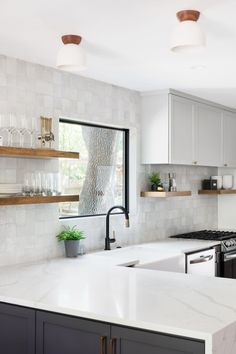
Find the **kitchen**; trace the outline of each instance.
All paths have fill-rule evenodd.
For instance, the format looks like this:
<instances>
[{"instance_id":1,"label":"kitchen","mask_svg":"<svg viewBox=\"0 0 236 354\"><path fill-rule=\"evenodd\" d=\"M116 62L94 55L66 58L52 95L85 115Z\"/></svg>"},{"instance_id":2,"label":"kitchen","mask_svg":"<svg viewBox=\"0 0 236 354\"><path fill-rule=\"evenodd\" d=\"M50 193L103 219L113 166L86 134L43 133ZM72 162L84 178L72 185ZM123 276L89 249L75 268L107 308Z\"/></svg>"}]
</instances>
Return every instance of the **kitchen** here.
<instances>
[{"instance_id":1,"label":"kitchen","mask_svg":"<svg viewBox=\"0 0 236 354\"><path fill-rule=\"evenodd\" d=\"M229 189L202 188L202 181L217 176L235 176L236 161L234 132L236 123L235 119L234 58L232 51L232 38L235 32L232 16L236 5L230 0L221 5L217 0L192 2L191 7L202 12L198 23L208 38L202 54L171 53L170 37L178 23L176 12L190 8L186 1L162 4L158 1L147 3L130 1L117 4L102 0L96 6L92 0L69 3L74 10L65 15L66 2L58 4L43 2L38 3L10 1L4 4L2 15L0 70L0 123L2 141L0 163L1 184L12 188L24 184L23 196L3 196L0 200L0 228L1 232L0 261L0 347L2 352L11 354L112 353L195 353L202 354L235 353L236 308L234 302L235 293L234 268L235 235L225 233L235 231L235 198L233 177ZM95 179L87 174L90 186L95 183L96 191L92 195L94 203L85 205L91 189L81 191L79 204L75 191L77 175L66 175L69 163L82 177L88 162L86 139L90 133L96 143L92 148L93 164L98 158L95 153L102 135L107 151L116 138L119 153L117 158L116 177L105 194L104 181L111 181L112 172L108 169L100 168ZM80 44L87 53L87 70L77 73L56 69L56 57L60 49L68 46L59 38L69 33L83 36ZM79 256L74 258L65 257L64 244L55 238L65 227L75 226L87 237L80 242ZM62 169L66 176L61 187L67 189L52 195L28 195L28 181L57 178ZM52 118L52 130L56 142L39 139L36 146L31 146L33 133L38 132L43 136L40 117ZM117 204L128 210L130 228L123 227L127 217L121 214L111 216L107 228L106 217L109 208ZM148 177L159 171L164 190L152 192ZM174 176L177 191L169 190L169 175ZM220 230L218 234L198 233L202 230ZM104 162L104 156L100 156L100 167L106 167L110 164ZM105 251L105 238L110 243L111 251ZM224 50L220 56L217 50L219 43ZM50 148L49 157L45 158L45 147ZM160 38L152 33L166 33ZM62 156L66 149L68 161ZM180 239L169 237L183 235ZM133 13L131 25L129 13ZM218 28L226 28L221 34Z\"/></svg>"}]
</instances>

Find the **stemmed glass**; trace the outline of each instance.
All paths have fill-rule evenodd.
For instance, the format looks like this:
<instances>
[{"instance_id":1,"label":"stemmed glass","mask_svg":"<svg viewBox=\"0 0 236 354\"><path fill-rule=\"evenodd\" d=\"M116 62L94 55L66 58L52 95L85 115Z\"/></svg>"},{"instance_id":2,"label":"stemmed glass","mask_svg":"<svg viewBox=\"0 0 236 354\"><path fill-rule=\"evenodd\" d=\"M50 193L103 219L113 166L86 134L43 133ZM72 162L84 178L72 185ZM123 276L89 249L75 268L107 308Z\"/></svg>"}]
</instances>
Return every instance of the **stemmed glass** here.
<instances>
[{"instance_id":1,"label":"stemmed glass","mask_svg":"<svg viewBox=\"0 0 236 354\"><path fill-rule=\"evenodd\" d=\"M37 131L37 122L36 118L34 118L27 120L25 114L20 114L22 115L16 116L13 112L8 114L0 114L0 145L8 146L23 147L27 147L34 148L36 147Z\"/></svg>"},{"instance_id":2,"label":"stemmed glass","mask_svg":"<svg viewBox=\"0 0 236 354\"><path fill-rule=\"evenodd\" d=\"M6 146L12 146L12 123L11 114L1 114L1 130L3 138L3 145Z\"/></svg>"},{"instance_id":3,"label":"stemmed glass","mask_svg":"<svg viewBox=\"0 0 236 354\"><path fill-rule=\"evenodd\" d=\"M32 118L28 120L24 117L26 116L21 116L22 135L23 141L22 143L25 147L34 148L36 147L37 127L37 123L36 119L32 117Z\"/></svg>"},{"instance_id":4,"label":"stemmed glass","mask_svg":"<svg viewBox=\"0 0 236 354\"><path fill-rule=\"evenodd\" d=\"M0 114L0 128L1 144L3 146L9 146L10 141L9 140L9 133L8 129L5 125L6 122L5 119L6 118L4 114Z\"/></svg>"},{"instance_id":5,"label":"stemmed glass","mask_svg":"<svg viewBox=\"0 0 236 354\"><path fill-rule=\"evenodd\" d=\"M37 119L36 121L35 117L32 117L30 121L31 121L31 126L28 131L29 131L30 135L30 142L31 148L35 148L36 147L37 131Z\"/></svg>"},{"instance_id":6,"label":"stemmed glass","mask_svg":"<svg viewBox=\"0 0 236 354\"><path fill-rule=\"evenodd\" d=\"M22 135L20 127L20 120L18 119L17 118L15 114L11 113L9 115L9 131L11 135L11 144L16 147L21 147L22 145Z\"/></svg>"},{"instance_id":7,"label":"stemmed glass","mask_svg":"<svg viewBox=\"0 0 236 354\"><path fill-rule=\"evenodd\" d=\"M25 115L23 114L22 113L19 117L18 125L18 129L20 134L20 147L23 147L24 145L25 135L27 132L27 128L26 130L27 125L27 121Z\"/></svg>"}]
</instances>

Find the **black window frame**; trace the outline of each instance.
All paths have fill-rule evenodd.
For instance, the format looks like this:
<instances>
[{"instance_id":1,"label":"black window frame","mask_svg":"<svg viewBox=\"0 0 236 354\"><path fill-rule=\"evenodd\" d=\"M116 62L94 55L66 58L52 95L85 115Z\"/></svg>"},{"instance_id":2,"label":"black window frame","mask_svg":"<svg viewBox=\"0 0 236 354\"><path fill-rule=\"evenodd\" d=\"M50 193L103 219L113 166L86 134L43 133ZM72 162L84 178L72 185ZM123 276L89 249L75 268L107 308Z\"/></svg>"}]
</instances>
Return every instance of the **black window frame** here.
<instances>
[{"instance_id":1,"label":"black window frame","mask_svg":"<svg viewBox=\"0 0 236 354\"><path fill-rule=\"evenodd\" d=\"M64 118L60 118L59 121L59 130L60 128L60 123L64 123L81 125L86 126L100 128L115 130L124 132L124 189L125 207L126 209L129 213L129 144L130 130L126 128L119 128L111 126L101 125L103 124L97 124L74 120ZM80 218L96 217L100 216L104 216L107 214L96 214L92 215L88 215L60 216L59 219L62 220ZM122 212L114 212L111 214L122 214Z\"/></svg>"}]
</instances>

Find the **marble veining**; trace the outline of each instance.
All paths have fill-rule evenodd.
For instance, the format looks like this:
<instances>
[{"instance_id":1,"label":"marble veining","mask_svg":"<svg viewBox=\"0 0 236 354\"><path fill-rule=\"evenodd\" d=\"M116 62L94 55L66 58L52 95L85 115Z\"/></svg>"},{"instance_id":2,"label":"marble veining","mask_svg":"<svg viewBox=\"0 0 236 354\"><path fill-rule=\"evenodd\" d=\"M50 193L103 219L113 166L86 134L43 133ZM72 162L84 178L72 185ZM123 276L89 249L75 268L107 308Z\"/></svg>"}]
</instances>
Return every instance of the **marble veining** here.
<instances>
[{"instance_id":1,"label":"marble veining","mask_svg":"<svg viewBox=\"0 0 236 354\"><path fill-rule=\"evenodd\" d=\"M65 259L61 258L40 263L0 268L0 301L77 316L123 325L204 340L206 344L206 354L235 354L236 350L236 280L216 278L189 275L178 273L124 267L118 264L139 259L141 263L146 263L163 258L164 250L169 249L166 255L167 258L174 255L184 256L184 251L192 249L199 249L215 244L210 242L176 241L164 242L128 247L124 249L90 254L76 259Z\"/></svg>"}]
</instances>

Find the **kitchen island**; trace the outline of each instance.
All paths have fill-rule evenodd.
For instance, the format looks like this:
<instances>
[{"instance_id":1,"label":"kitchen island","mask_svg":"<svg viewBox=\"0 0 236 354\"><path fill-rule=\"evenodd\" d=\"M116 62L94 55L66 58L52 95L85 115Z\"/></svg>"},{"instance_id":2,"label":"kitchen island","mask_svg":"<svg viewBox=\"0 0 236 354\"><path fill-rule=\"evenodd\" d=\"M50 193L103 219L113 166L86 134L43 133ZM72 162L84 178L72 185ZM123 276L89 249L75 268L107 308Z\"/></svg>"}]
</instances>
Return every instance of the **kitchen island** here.
<instances>
[{"instance_id":1,"label":"kitchen island","mask_svg":"<svg viewBox=\"0 0 236 354\"><path fill-rule=\"evenodd\" d=\"M37 310L41 312L61 314L99 322L103 325L107 324L129 330L136 329L158 333L158 335L164 334L179 340L189 339L195 343L205 344L205 354L236 354L236 280L196 276L179 273L124 267L137 260L142 264L156 260L184 254L183 253L215 245L211 242L202 241L180 241L174 240L134 246L108 252L98 252L74 259L57 259L40 263L0 268L0 302ZM168 242L169 253L164 251L167 247ZM100 336L102 341L105 336Z\"/></svg>"}]
</instances>

